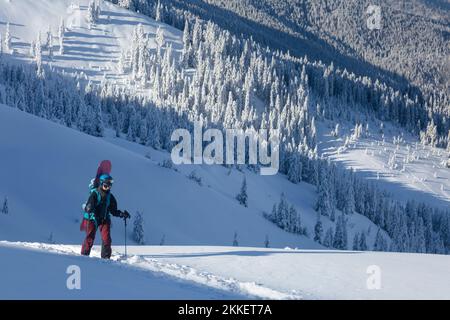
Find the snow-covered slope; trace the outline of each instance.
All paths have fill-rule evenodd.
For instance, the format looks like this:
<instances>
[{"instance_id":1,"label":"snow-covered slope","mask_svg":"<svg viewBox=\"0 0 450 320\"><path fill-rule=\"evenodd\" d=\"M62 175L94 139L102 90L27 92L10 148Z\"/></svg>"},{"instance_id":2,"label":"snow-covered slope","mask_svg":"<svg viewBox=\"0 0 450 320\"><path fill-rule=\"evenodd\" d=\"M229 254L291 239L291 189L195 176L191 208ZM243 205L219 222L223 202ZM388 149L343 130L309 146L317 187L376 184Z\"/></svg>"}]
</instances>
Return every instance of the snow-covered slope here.
<instances>
[{"instance_id":1,"label":"snow-covered slope","mask_svg":"<svg viewBox=\"0 0 450 320\"><path fill-rule=\"evenodd\" d=\"M328 121L320 126L319 148L322 154L341 164L349 169L353 168L357 174L369 179L375 180L384 189L390 192L394 198L401 201L414 200L425 203L431 206L446 209L450 207L450 171L447 165L449 154L445 150L423 145L412 135L388 122L384 123L384 128L380 131L380 122L371 121L367 131L364 127L360 137L356 137L354 128L344 122L340 122L340 133L338 137L334 137L331 133L334 129L334 125Z\"/></svg>"},{"instance_id":2,"label":"snow-covered slope","mask_svg":"<svg viewBox=\"0 0 450 320\"><path fill-rule=\"evenodd\" d=\"M2 257L2 269L0 295L0 299L189 299L245 299L249 297L240 292L228 292L224 290L213 288L178 278L172 277L156 272L148 272L137 267L106 261L100 261L99 257L93 259L79 256L74 256L74 252L67 247L55 246L50 248L36 245L13 244L2 242L0 246L0 253ZM74 272L69 266L76 266L80 268L80 290L75 289L69 290L67 286L67 279ZM99 252L93 252L94 256Z\"/></svg>"},{"instance_id":3,"label":"snow-covered slope","mask_svg":"<svg viewBox=\"0 0 450 320\"><path fill-rule=\"evenodd\" d=\"M269 211L278 198L281 191L285 191L287 196L304 211L309 212L303 216L313 218L312 205L314 198L314 189L307 185L294 186L281 176L265 178L249 172L250 208L245 208L236 201L232 192L238 193L243 174L234 173L228 177L228 170L222 167L197 168L198 174L205 179L202 186L188 179L185 174L158 166L158 161L149 159L143 155L105 141L4 106L0 106L0 147L3 151L0 169L0 196L8 196L9 214L1 216L0 239L27 241L46 241L52 232L54 241L65 243L79 243L83 236L78 229L82 203L86 200L88 193L87 186L101 159L110 159L113 164L113 175L116 181L113 191L118 200L120 208L129 210L133 215L138 209L144 213L146 237L149 244L159 244L164 235L166 244L191 244L232 245L234 232L238 233L238 240L241 245L263 246L267 234L272 246L285 246L315 248L320 246L305 237L286 233L262 217L262 209ZM113 238L117 244L123 242L123 222L113 219Z\"/></svg>"},{"instance_id":4,"label":"snow-covered slope","mask_svg":"<svg viewBox=\"0 0 450 320\"><path fill-rule=\"evenodd\" d=\"M99 261L99 248L94 248L94 258L78 257L79 246L0 242L0 251L2 262L0 298L7 299L19 298L98 299L234 299L437 299L450 299L450 277L448 271L450 257L438 255L404 254L342 251L324 251L256 248L212 247L137 246L129 248L128 258L121 255L123 248L117 248L120 253L113 253L112 261ZM68 275L65 270L72 265L79 265L81 273L81 290L68 290L66 286ZM37 266L31 270L27 267L31 264Z\"/></svg>"},{"instance_id":5,"label":"snow-covered slope","mask_svg":"<svg viewBox=\"0 0 450 320\"><path fill-rule=\"evenodd\" d=\"M5 240L28 241L47 241L52 233L52 240L61 243L79 243L83 236L79 231L78 225L81 217L81 205L88 196L87 186L100 160L109 159L113 162L113 175L116 182L113 191L118 200L120 208L129 210L133 215L138 210L143 212L147 244L159 244L164 236L164 244L231 245L236 231L239 245L250 246L264 246L267 235L271 247L321 248L321 246L312 240L316 218L314 207L317 197L314 187L306 183L292 184L282 175L264 176L245 170L241 172L220 166L194 165L177 166L175 170L164 168L159 165L164 159L169 159L169 154L120 139L112 138L96 138L6 106L0 106L0 148L4 151L0 168L0 198L6 196L8 200L10 215L1 215L0 238ZM263 217L263 212L270 213L273 205L279 201L281 192L285 194L286 198L299 212L311 238L296 235L283 231ZM357 213L348 218L348 237L350 243L355 233L363 230L367 233L369 249L373 244L377 227L366 218ZM241 206L235 198L240 189L244 174L247 178L249 201L248 208ZM117 244L123 241L123 223L114 219L113 238ZM202 186L186 177L194 170L202 180ZM323 223L324 231L333 224L325 218Z\"/></svg>"},{"instance_id":6,"label":"snow-covered slope","mask_svg":"<svg viewBox=\"0 0 450 320\"><path fill-rule=\"evenodd\" d=\"M133 30L138 24L142 25L145 33L149 36L149 50L156 50L156 32L159 27L163 31L165 42L171 45L175 53L182 50L182 32L174 28L139 14L131 12L105 1L100 1L101 14L97 23L90 28L87 19L87 10L90 0L60 0L56 1L48 0L35 1L31 0L0 0L0 33L4 36L6 29L6 24L10 23L10 31L12 38L12 46L15 51L11 58L20 61L31 61L30 52L30 43L36 40L40 31L43 43L46 38L46 34L50 27L53 37L54 56L52 61L48 61L48 54L43 55L44 62L51 64L56 70L63 70L69 74L85 75L87 79L99 83L104 78L117 84L126 83L127 77L118 70L118 63L122 50L128 50L131 45ZM58 29L63 19L66 29L64 40L64 55L58 54L59 48Z\"/></svg>"}]
</instances>

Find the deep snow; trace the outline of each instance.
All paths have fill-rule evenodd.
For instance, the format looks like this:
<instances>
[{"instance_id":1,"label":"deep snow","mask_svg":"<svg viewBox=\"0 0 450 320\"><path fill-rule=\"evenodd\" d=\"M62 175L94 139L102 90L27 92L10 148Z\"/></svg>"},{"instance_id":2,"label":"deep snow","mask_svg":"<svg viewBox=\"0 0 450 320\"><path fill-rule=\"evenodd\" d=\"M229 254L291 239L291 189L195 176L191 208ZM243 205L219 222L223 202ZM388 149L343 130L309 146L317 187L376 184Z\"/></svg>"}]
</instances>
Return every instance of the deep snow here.
<instances>
[{"instance_id":1,"label":"deep snow","mask_svg":"<svg viewBox=\"0 0 450 320\"><path fill-rule=\"evenodd\" d=\"M113 253L112 261L99 260L99 248L93 248L93 258L78 257L80 246L25 243L0 242L0 253L4 262L0 280L2 284L0 295L1 299L24 298L45 299L49 298L78 299L218 299L301 299L450 299L449 256L436 255L385 253L341 251L256 248L241 247L181 246L133 246L128 248L128 257L123 256L123 247ZM79 265L81 273L81 290L68 290L66 284L68 276L67 266ZM372 283L374 266L379 270L379 288Z\"/></svg>"},{"instance_id":2,"label":"deep snow","mask_svg":"<svg viewBox=\"0 0 450 320\"><path fill-rule=\"evenodd\" d=\"M0 169L0 198L7 195L9 204L9 214L1 216L0 237L4 240L45 242L51 240L61 243L80 244L84 235L79 230L79 221L82 216L81 204L88 198L88 184L101 160L110 159L113 165L112 172L115 182L112 191L118 200L119 208L129 210L133 216L138 209L144 214L146 239L148 244L159 244L164 235L166 244L191 245L231 245L236 231L240 245L263 246L267 234L273 247L319 248L320 246L308 238L284 232L262 216L262 209L270 210L274 202L278 201L279 193L283 190L299 207L299 211L308 210L310 214L304 214L306 221L308 216L314 217L312 206L314 194L313 187L306 185L293 185L281 176L270 177L268 181L256 174L247 173L250 197L250 208L245 208L236 201L233 192L238 193L243 175L238 173L228 176L228 170L222 167L200 167L195 169L205 179L202 186L188 179L184 173L158 166L159 161L150 159L142 155L111 143L100 138L96 138L6 106L0 106L0 147L3 151ZM113 218L113 244L123 244L124 228L122 220Z\"/></svg>"}]
</instances>

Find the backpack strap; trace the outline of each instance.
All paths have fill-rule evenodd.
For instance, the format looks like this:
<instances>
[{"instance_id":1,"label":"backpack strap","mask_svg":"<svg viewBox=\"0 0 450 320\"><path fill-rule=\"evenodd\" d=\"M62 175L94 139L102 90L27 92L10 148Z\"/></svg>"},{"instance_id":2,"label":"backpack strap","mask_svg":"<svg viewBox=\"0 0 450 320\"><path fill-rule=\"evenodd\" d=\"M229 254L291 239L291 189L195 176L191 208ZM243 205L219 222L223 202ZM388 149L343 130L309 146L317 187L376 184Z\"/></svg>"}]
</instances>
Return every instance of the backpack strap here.
<instances>
[{"instance_id":1,"label":"backpack strap","mask_svg":"<svg viewBox=\"0 0 450 320\"><path fill-rule=\"evenodd\" d=\"M106 207L104 219L108 214L108 209L110 205L111 194L109 191L106 196ZM95 192L97 197L97 207L101 202L101 196L100 192L96 189L94 189L93 192Z\"/></svg>"}]
</instances>

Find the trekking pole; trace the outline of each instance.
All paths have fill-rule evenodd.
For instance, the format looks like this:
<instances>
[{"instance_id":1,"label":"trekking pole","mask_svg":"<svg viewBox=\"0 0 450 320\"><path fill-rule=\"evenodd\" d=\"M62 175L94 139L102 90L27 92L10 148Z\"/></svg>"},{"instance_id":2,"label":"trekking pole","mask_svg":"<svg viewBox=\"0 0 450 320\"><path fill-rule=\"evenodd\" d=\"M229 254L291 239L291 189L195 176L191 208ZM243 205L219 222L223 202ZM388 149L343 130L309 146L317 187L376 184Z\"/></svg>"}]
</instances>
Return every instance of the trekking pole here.
<instances>
[{"instance_id":1,"label":"trekking pole","mask_svg":"<svg viewBox=\"0 0 450 320\"><path fill-rule=\"evenodd\" d=\"M124 218L125 230L125 258L127 258L127 218Z\"/></svg>"}]
</instances>

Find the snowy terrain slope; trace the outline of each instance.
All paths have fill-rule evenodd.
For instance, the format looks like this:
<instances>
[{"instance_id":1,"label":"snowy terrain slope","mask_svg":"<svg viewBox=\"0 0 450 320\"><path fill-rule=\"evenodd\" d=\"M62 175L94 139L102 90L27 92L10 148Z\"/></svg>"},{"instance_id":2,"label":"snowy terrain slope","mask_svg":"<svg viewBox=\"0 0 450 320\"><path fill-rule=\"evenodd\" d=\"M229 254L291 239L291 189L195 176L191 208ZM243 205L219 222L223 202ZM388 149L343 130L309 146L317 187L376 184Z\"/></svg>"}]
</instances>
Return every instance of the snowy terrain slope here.
<instances>
[{"instance_id":1,"label":"snowy terrain slope","mask_svg":"<svg viewBox=\"0 0 450 320\"><path fill-rule=\"evenodd\" d=\"M264 207L268 212L279 197L279 192L285 189L290 197L297 196L296 202L305 201L305 209L312 205L314 192L310 186L294 186L281 177L270 177L277 182L273 185L264 183L257 189L257 183L263 180L249 180L249 188L255 190L249 195L255 199L267 197L273 199L246 209L235 200L234 195L204 184L200 186L187 178L184 174L160 167L157 163L139 154L112 144L5 106L0 106L0 146L2 150L0 194L8 197L10 214L1 216L0 239L46 241L52 232L53 240L59 243L80 243L83 236L79 231L79 220L81 216L81 205L88 196L88 184L96 169L98 163L103 159L110 159L113 164L113 175L116 181L113 191L118 200L120 208L129 210L133 214L138 210L142 211L145 219L147 240L149 244L159 244L164 235L166 244L189 244L232 245L234 232L238 233L238 240L242 245L263 246L267 234L273 246L286 246L315 248L319 247L312 240L286 233L262 217L260 209ZM218 185L227 178L225 168L208 168L212 170L199 172L199 176L208 173ZM123 222L113 219L113 238L118 244L123 242ZM234 190L238 193L242 177L229 177L228 184L235 184ZM263 179L255 175L255 179Z\"/></svg>"},{"instance_id":2,"label":"snowy terrain slope","mask_svg":"<svg viewBox=\"0 0 450 320\"><path fill-rule=\"evenodd\" d=\"M0 246L0 253L2 257L2 275L0 275L0 299L188 299L245 299L249 297L240 292L231 292L206 286L178 278L165 275L160 272L147 272L137 267L106 261L100 261L98 252L93 252L93 258L74 256L74 252L67 247L55 246L51 249L27 245L6 243L2 242ZM67 280L70 274L66 273L69 266L79 266L81 273L81 290L69 290L66 285Z\"/></svg>"},{"instance_id":3,"label":"snowy terrain slope","mask_svg":"<svg viewBox=\"0 0 450 320\"><path fill-rule=\"evenodd\" d=\"M55 298L84 299L88 298L153 299L169 298L174 299L243 299L247 298L258 299L450 299L450 277L448 271L450 257L441 255L403 254L342 251L323 251L240 247L140 246L129 247L129 256L125 257L121 248L112 254L112 261L98 261L99 248L94 249L93 258L77 257L79 246L23 243L0 242L0 253L5 260L0 278L2 284L0 298ZM81 272L81 290L66 290L67 270L68 265L79 265ZM372 287L371 277L374 267L379 271L379 290ZM41 262L31 271L26 267L37 259ZM15 277L18 266L21 277ZM108 281L101 280L106 273ZM41 290L45 282L46 290Z\"/></svg>"},{"instance_id":4,"label":"snowy terrain slope","mask_svg":"<svg viewBox=\"0 0 450 320\"><path fill-rule=\"evenodd\" d=\"M319 149L324 156L328 156L348 168L353 168L357 174L375 180L385 189L392 193L395 198L402 201L413 199L417 201L426 203L431 206L445 209L450 206L450 171L447 167L448 154L445 150L422 145L419 141L404 130L386 122L382 133L379 127L379 123L371 123L367 132L364 127L360 137L354 137L354 129L341 124L340 137L331 136L331 132L335 127L323 124L320 129ZM346 137L350 137L347 144L345 145Z\"/></svg>"},{"instance_id":5,"label":"snowy terrain slope","mask_svg":"<svg viewBox=\"0 0 450 320\"><path fill-rule=\"evenodd\" d=\"M177 171L158 166L162 159L169 159L169 154L115 138L96 138L6 106L0 106L0 148L4 151L0 169L0 197L7 196L11 214L1 216L0 239L20 241L48 241L52 234L51 240L60 243L80 243L83 236L78 230L82 204L88 196L88 184L100 160L109 159L113 162L113 175L116 181L113 191L119 203L119 208L129 210L133 216L137 210L143 212L147 244L159 244L164 236L164 244L181 245L232 245L235 231L240 246L263 246L267 235L271 247L293 247L314 249L322 247L310 238L287 233L262 217L263 212L270 212L273 205L278 202L282 192L301 215L303 225L307 227L309 234L313 236L316 219L314 208L317 197L314 187L305 183L293 184L281 175L265 176L246 171L249 199L249 208L242 207L235 198L240 189L244 173L218 166L176 166ZM350 242L354 234L363 230L367 233L368 245L373 245L377 227L366 218L355 213L349 219L348 238ZM116 244L123 243L123 222L113 218L113 238ZM194 170L202 180L201 186L186 177ZM325 231L332 224L329 220L323 220Z\"/></svg>"},{"instance_id":6,"label":"snowy terrain slope","mask_svg":"<svg viewBox=\"0 0 450 320\"><path fill-rule=\"evenodd\" d=\"M47 55L43 56L45 63L49 63L57 70L63 70L68 73L81 75L82 72L89 80L99 83L104 77L118 84L125 83L127 77L119 72L117 65L122 51L130 48L133 30L138 24L142 24L144 31L149 37L149 46L152 51L156 48L155 36L159 26L163 31L166 43L171 45L176 53L182 50L182 32L174 28L144 16L129 11L114 5L108 2L100 1L101 13L98 21L90 30L86 15L89 0L60 0L56 1L46 0L35 1L31 0L0 0L0 33L4 35L7 23L10 23L10 30L12 37L12 45L16 50L13 59L21 61L31 61L30 54L30 45L32 41L36 41L39 31L43 42L49 27L53 35L53 44L55 53L52 61L48 61ZM64 20L66 31L64 37L64 55L59 55L59 45L57 35L61 20Z\"/></svg>"}]
</instances>

